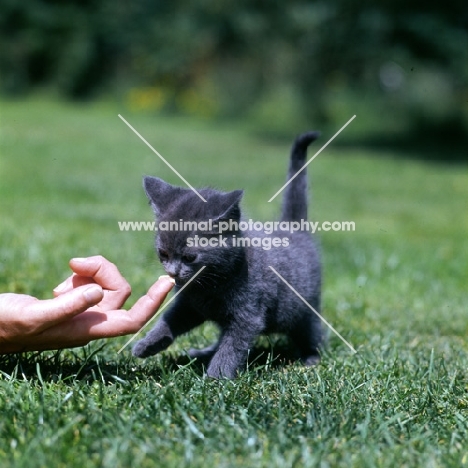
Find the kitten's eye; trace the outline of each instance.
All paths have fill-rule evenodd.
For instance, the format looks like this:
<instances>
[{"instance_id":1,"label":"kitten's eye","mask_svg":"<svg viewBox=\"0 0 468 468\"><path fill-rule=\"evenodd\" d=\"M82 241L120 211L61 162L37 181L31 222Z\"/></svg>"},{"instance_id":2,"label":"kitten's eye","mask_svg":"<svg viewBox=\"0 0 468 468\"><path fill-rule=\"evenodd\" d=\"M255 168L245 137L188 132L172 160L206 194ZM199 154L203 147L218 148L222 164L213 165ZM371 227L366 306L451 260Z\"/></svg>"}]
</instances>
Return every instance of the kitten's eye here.
<instances>
[{"instance_id":1,"label":"kitten's eye","mask_svg":"<svg viewBox=\"0 0 468 468\"><path fill-rule=\"evenodd\" d=\"M160 259L164 261L169 259L169 255L167 251L163 249L158 249L158 254L160 258Z\"/></svg>"},{"instance_id":2,"label":"kitten's eye","mask_svg":"<svg viewBox=\"0 0 468 468\"><path fill-rule=\"evenodd\" d=\"M191 263L195 261L197 257L197 255L193 254L185 254L182 256L182 260L186 263Z\"/></svg>"}]
</instances>

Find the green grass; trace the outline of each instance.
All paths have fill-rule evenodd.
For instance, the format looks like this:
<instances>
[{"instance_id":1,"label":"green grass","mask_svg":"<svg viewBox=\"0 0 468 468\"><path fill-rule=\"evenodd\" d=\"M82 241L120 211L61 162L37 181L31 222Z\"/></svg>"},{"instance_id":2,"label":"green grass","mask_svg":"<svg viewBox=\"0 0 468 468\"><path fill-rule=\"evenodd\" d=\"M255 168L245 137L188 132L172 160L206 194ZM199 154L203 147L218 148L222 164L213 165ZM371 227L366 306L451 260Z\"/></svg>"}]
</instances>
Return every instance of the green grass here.
<instances>
[{"instance_id":1,"label":"green grass","mask_svg":"<svg viewBox=\"0 0 468 468\"><path fill-rule=\"evenodd\" d=\"M468 466L468 322L466 289L468 265L466 201L468 196L468 167L422 163L388 152L338 148L332 144L308 168L312 191L311 218L319 221L354 220L356 233L320 232L324 269L323 314L359 352L355 355L332 333L322 363L313 370L288 361L287 347L282 339L261 339L249 362L248 370L235 381L214 381L203 378L203 369L183 355L188 346L202 346L215 338L214 328L208 325L182 338L163 354L145 361L135 360L128 349L116 355L126 338L94 343L81 349L0 357L0 466L5 467L150 467L154 466L355 467ZM120 111L195 187L209 185L225 189L245 188L243 205L249 217L265 220L275 219L281 202L266 203L284 181L289 144L255 138L246 124L216 124L172 117L136 115L108 104L76 106L38 101L1 103L0 156L0 291L32 294L42 298L51 297L50 290L68 275L67 263L70 257L102 254L114 261L133 286L132 304L162 272L154 256L152 232L119 232L116 221L153 219L140 183L143 174L157 175L176 185L179 179L116 117ZM331 134L314 145L317 150Z\"/></svg>"}]
</instances>

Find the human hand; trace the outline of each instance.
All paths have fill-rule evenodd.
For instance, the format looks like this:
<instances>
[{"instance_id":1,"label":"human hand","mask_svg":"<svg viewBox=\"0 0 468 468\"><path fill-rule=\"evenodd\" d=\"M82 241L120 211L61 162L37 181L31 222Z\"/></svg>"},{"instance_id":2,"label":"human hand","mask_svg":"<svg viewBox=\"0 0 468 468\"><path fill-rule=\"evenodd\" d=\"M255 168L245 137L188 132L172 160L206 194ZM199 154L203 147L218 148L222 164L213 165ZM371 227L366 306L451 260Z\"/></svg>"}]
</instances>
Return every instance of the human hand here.
<instances>
[{"instance_id":1,"label":"human hand","mask_svg":"<svg viewBox=\"0 0 468 468\"><path fill-rule=\"evenodd\" d=\"M31 296L18 294L0 294L0 354L35 350L58 349L70 347L82 346L93 340L135 333L155 314L174 284L170 277L161 277L149 290L147 294L139 299L129 311L120 309L132 292L130 286L120 273L116 266L100 255L87 258L77 258L70 260L70 266L74 273L54 290L55 299L40 300Z\"/></svg>"}]
</instances>

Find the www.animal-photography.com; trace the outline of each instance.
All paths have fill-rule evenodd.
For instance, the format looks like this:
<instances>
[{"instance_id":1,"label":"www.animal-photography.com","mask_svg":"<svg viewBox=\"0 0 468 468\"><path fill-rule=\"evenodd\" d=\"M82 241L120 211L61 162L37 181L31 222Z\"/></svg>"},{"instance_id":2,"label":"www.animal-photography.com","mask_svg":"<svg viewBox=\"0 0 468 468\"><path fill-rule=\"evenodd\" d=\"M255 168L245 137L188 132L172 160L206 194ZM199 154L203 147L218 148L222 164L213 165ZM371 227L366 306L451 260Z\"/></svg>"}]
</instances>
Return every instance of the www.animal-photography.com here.
<instances>
[{"instance_id":1,"label":"www.animal-photography.com","mask_svg":"<svg viewBox=\"0 0 468 468\"><path fill-rule=\"evenodd\" d=\"M3 2L0 7L0 459L1 467L321 467L468 467L468 268L466 203L468 198L468 18L465 5L457 0L431 5L410 0L394 4L348 1L234 2L43 2Z\"/></svg>"}]
</instances>

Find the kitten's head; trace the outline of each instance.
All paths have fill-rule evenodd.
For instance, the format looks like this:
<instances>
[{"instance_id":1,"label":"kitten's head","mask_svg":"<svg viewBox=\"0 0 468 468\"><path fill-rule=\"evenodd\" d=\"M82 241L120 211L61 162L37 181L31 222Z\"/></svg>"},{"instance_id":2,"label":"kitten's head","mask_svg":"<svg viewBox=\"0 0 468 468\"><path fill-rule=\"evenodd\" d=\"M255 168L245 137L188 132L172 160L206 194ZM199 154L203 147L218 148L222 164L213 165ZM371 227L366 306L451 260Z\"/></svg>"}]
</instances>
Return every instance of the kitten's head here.
<instances>
[{"instance_id":1,"label":"kitten's head","mask_svg":"<svg viewBox=\"0 0 468 468\"><path fill-rule=\"evenodd\" d=\"M193 281L201 286L213 288L220 287L241 266L244 253L242 249L232 246L232 236L240 234L237 230L225 231L220 235L216 227L218 222L232 220L239 223L241 214L239 204L243 194L242 190L223 192L208 188L198 190L206 201L205 203L193 190L171 185L158 178L148 176L144 178L144 188L157 218L158 232L156 239L156 251L166 272L176 280L176 285L182 286L205 265L204 271ZM212 231L200 230L200 226L204 229L203 222L207 227L210 220L214 228ZM168 229L172 223L173 228L177 222L178 229Z\"/></svg>"}]
</instances>

